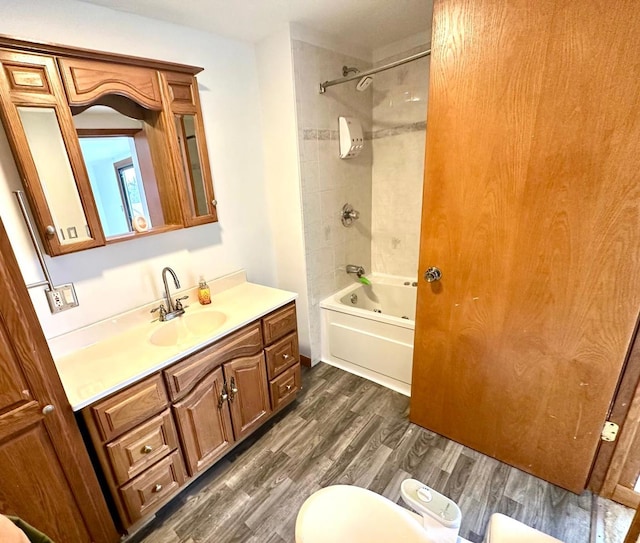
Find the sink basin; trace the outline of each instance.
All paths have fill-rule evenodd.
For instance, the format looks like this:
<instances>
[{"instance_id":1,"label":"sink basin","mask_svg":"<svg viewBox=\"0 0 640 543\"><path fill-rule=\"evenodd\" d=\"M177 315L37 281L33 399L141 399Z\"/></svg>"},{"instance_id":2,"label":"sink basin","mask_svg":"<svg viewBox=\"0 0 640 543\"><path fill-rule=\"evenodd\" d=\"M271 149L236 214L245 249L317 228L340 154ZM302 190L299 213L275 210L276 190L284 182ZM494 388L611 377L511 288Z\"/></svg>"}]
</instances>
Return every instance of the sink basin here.
<instances>
[{"instance_id":1,"label":"sink basin","mask_svg":"<svg viewBox=\"0 0 640 543\"><path fill-rule=\"evenodd\" d=\"M224 313L217 311L211 310L194 313L187 313L170 321L160 324L158 328L150 335L149 341L152 345L165 347L172 346L189 342L194 343L211 335L226 322L227 317Z\"/></svg>"}]
</instances>

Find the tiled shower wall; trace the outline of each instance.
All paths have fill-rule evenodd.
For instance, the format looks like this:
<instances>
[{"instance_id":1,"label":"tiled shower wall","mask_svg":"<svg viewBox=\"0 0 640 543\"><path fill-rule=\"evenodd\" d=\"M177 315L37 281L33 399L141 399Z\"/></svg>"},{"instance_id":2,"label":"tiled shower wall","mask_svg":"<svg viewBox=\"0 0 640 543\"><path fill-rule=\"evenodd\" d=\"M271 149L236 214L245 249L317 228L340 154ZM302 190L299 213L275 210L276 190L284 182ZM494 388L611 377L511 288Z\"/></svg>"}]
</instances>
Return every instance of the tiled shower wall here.
<instances>
[{"instance_id":1,"label":"tiled shower wall","mask_svg":"<svg viewBox=\"0 0 640 543\"><path fill-rule=\"evenodd\" d=\"M372 188L371 184L372 152L371 140L366 141L364 151L356 158L345 160L339 159L338 116L352 116L360 120L364 132L370 133L372 126L372 88L360 93L354 89L356 82L330 87L324 95L319 94L319 82L342 77L342 65L356 66L362 71L372 67L367 62L298 40L292 40L293 59L301 170L302 199L310 320L311 357L314 363L320 358L320 301L355 280L344 272L346 264L362 265L369 273L371 265ZM351 228L345 228L340 222L340 209L347 202L360 212L360 218Z\"/></svg>"},{"instance_id":2,"label":"tiled shower wall","mask_svg":"<svg viewBox=\"0 0 640 543\"><path fill-rule=\"evenodd\" d=\"M429 70L429 56L377 74L373 84L373 123L372 134L373 152L372 187L372 269L379 273L412 277L417 275L424 167L426 116ZM428 43L377 62L374 65L383 65L427 49Z\"/></svg>"}]
</instances>

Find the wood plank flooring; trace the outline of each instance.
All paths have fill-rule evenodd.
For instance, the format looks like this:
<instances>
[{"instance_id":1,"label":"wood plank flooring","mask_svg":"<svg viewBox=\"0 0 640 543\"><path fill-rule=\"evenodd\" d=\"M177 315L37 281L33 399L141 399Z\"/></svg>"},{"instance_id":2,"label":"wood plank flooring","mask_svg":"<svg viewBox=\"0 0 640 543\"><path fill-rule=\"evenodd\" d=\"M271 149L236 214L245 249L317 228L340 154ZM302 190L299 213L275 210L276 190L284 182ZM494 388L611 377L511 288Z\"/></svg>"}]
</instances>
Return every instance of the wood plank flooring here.
<instances>
[{"instance_id":1,"label":"wood plank flooring","mask_svg":"<svg viewBox=\"0 0 640 543\"><path fill-rule=\"evenodd\" d=\"M402 479L414 477L458 502L463 514L460 535L474 542L481 542L490 514L501 512L569 543L588 543L592 494L575 495L410 423L407 418L408 398L361 378L322 363L303 374L303 390L295 404L220 462L162 510L151 524L129 538L130 543L223 543L228 542L293 543L296 514L304 500L317 489L333 484L350 484L368 488L402 505L399 490Z\"/></svg>"}]
</instances>

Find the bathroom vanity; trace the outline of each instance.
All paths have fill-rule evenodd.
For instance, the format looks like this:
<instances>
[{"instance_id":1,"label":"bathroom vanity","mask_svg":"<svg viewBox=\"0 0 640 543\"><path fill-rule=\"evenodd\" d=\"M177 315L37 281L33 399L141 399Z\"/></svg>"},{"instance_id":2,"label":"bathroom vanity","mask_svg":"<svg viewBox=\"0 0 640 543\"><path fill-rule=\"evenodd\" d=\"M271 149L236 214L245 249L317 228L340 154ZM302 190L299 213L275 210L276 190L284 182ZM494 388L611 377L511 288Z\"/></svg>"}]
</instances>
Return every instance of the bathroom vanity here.
<instances>
[{"instance_id":1,"label":"bathroom vanity","mask_svg":"<svg viewBox=\"0 0 640 543\"><path fill-rule=\"evenodd\" d=\"M146 306L127 315L75 332L76 338L61 338L52 342L53 350L66 349L82 335L87 346L54 358L68 397L85 429L123 529L130 533L148 521L151 515L254 431L295 399L301 383L296 319L295 294L242 281L244 273L225 277L222 292L214 286L213 303L207 306L191 305L183 316L167 322L143 322L132 325L141 315L148 315ZM103 333L110 336L97 341Z\"/></svg>"}]
</instances>

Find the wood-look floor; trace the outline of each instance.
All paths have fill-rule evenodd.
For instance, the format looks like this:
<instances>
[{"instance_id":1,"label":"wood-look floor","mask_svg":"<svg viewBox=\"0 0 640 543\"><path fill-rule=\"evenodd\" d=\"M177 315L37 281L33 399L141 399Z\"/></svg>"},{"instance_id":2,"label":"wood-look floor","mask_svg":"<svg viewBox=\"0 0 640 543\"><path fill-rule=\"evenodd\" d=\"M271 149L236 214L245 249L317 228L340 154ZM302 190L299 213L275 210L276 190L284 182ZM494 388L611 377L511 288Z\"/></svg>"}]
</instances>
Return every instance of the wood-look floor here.
<instances>
[{"instance_id":1,"label":"wood-look floor","mask_svg":"<svg viewBox=\"0 0 640 543\"><path fill-rule=\"evenodd\" d=\"M294 528L297 512L304 500L317 489L333 484L352 484L370 489L400 503L399 486L404 478L414 477L457 501L463 513L460 535L474 542L481 542L490 514L501 512L569 543L588 543L590 527L591 493L575 495L408 422L408 398L361 378L324 364L303 373L303 390L295 404L220 462L160 512L152 523L130 538L132 542L158 543L241 542L270 543L294 542Z\"/></svg>"}]
</instances>

